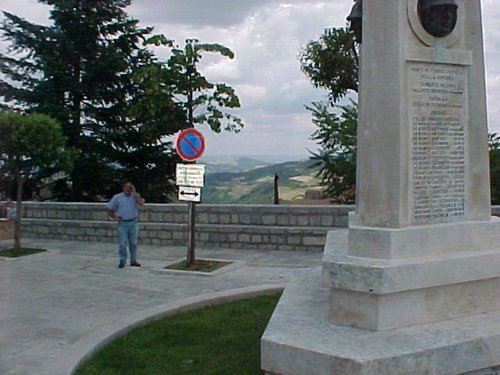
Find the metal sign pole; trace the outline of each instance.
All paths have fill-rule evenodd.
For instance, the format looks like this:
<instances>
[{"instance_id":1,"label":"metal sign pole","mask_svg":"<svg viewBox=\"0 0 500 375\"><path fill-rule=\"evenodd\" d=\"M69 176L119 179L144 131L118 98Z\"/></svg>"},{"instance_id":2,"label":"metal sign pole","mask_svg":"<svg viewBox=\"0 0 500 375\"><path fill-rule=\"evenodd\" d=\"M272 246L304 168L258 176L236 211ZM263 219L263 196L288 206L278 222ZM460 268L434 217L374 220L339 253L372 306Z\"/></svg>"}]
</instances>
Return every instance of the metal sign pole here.
<instances>
[{"instance_id":1,"label":"metal sign pole","mask_svg":"<svg viewBox=\"0 0 500 375\"><path fill-rule=\"evenodd\" d=\"M188 205L189 209L188 214L188 237L187 258L187 262L188 266L195 264L195 221L196 223L195 216L195 202L189 202Z\"/></svg>"},{"instance_id":2,"label":"metal sign pole","mask_svg":"<svg viewBox=\"0 0 500 375\"><path fill-rule=\"evenodd\" d=\"M177 164L176 173L177 183L180 187L179 192L179 200L188 200L188 227L187 266L189 267L195 263L195 219L196 215L195 210L195 201L200 201L201 197L201 189L198 188L204 186L204 166L196 166L196 164L186 165L181 165ZM196 160L203 154L205 147L205 143L203 135L193 128L188 128L180 132L176 140L176 151L183 160L196 163ZM184 185L182 188L180 185Z\"/></svg>"}]
</instances>

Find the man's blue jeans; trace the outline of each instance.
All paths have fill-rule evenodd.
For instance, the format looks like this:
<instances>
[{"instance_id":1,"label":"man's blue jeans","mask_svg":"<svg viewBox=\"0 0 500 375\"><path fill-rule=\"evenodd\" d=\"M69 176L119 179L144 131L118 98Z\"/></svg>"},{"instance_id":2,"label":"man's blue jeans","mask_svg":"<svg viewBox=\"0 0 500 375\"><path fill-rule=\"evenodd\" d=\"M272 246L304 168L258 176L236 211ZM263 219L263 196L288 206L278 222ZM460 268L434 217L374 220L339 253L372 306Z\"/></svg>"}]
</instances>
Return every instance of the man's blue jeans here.
<instances>
[{"instance_id":1,"label":"man's blue jeans","mask_svg":"<svg viewBox=\"0 0 500 375\"><path fill-rule=\"evenodd\" d=\"M117 230L119 241L119 258L121 263L126 263L127 257L127 245L130 255L130 262L132 263L137 260L137 250L138 228L138 224L137 220L128 222L123 221L117 222Z\"/></svg>"}]
</instances>

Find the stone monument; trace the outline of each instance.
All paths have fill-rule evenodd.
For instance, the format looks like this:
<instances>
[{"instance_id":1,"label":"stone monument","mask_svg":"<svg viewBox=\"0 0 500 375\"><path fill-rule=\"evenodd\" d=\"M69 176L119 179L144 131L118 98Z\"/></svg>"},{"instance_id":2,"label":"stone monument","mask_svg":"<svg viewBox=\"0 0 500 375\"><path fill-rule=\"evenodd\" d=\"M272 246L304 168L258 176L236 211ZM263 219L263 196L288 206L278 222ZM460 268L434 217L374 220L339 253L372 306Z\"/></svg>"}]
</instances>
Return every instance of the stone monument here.
<instances>
[{"instance_id":1,"label":"stone monument","mask_svg":"<svg viewBox=\"0 0 500 375\"><path fill-rule=\"evenodd\" d=\"M364 0L362 12L362 41L360 57L360 73L357 200L356 211L349 217L349 230L329 232L325 248L321 276L318 270L305 272L287 287L262 339L262 367L268 374L291 375L350 374L498 374L500 370L500 222L491 217L483 45L480 0Z\"/></svg>"}]
</instances>

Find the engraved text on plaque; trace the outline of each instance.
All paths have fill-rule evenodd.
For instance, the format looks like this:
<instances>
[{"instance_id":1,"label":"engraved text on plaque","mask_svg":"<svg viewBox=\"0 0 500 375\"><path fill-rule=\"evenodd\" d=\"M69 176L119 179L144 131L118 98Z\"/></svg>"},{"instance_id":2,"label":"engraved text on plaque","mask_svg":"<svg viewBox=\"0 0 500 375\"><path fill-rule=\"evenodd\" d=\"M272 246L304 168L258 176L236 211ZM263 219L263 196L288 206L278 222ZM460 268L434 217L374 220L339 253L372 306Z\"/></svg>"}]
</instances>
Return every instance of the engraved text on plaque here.
<instances>
[{"instance_id":1,"label":"engraved text on plaque","mask_svg":"<svg viewBox=\"0 0 500 375\"><path fill-rule=\"evenodd\" d=\"M422 63L409 63L409 118L412 129L413 203L413 216L412 220L414 224L456 221L461 219L465 214L465 150L464 146L465 134L466 102L465 86L466 76L464 67L455 65Z\"/></svg>"}]
</instances>

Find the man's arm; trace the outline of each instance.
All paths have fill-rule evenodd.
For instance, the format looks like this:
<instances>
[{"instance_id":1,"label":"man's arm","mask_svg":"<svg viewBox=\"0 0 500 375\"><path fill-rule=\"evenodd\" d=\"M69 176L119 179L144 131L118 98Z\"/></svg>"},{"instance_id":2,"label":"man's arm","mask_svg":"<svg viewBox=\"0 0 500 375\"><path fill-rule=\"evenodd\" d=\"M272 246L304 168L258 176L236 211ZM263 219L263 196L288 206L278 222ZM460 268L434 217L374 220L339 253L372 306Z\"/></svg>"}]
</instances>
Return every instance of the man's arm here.
<instances>
[{"instance_id":1,"label":"man's arm","mask_svg":"<svg viewBox=\"0 0 500 375\"><path fill-rule=\"evenodd\" d=\"M145 202L145 201L136 191L135 186L133 186L133 192L137 205L142 206L140 207L144 206Z\"/></svg>"},{"instance_id":2,"label":"man's arm","mask_svg":"<svg viewBox=\"0 0 500 375\"><path fill-rule=\"evenodd\" d=\"M110 201L107 206L106 209L108 216L109 217L114 221L121 221L123 217L116 215L116 196L114 196Z\"/></svg>"},{"instance_id":3,"label":"man's arm","mask_svg":"<svg viewBox=\"0 0 500 375\"><path fill-rule=\"evenodd\" d=\"M115 210L108 208L106 208L107 213L110 218L114 221L121 221L123 217L116 215Z\"/></svg>"},{"instance_id":4,"label":"man's arm","mask_svg":"<svg viewBox=\"0 0 500 375\"><path fill-rule=\"evenodd\" d=\"M138 193L135 193L135 197L136 201L137 204L142 207L143 205L144 207L145 201Z\"/></svg>"}]
</instances>

